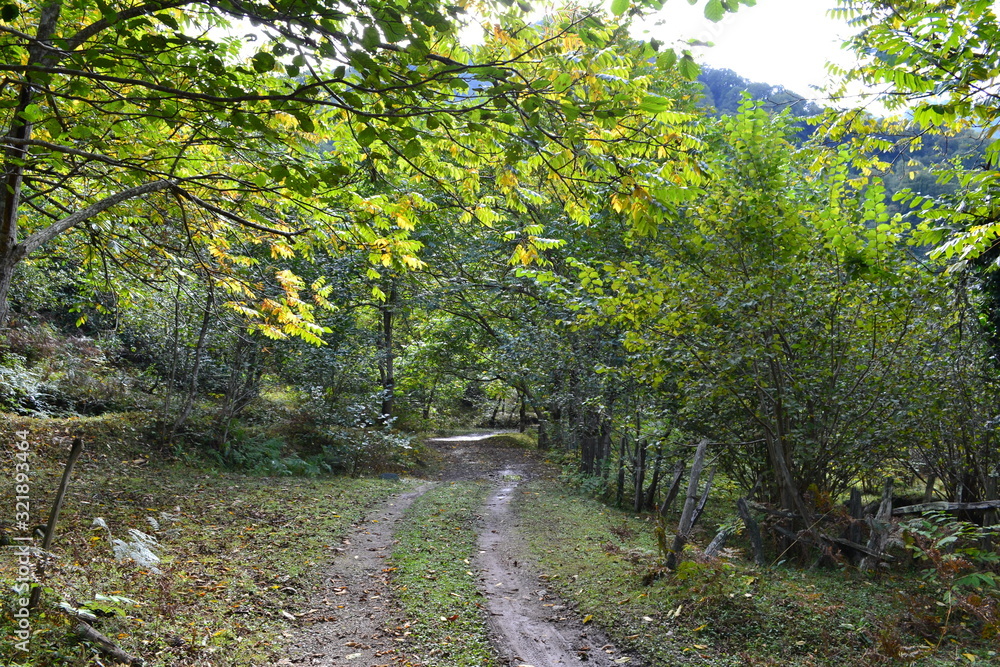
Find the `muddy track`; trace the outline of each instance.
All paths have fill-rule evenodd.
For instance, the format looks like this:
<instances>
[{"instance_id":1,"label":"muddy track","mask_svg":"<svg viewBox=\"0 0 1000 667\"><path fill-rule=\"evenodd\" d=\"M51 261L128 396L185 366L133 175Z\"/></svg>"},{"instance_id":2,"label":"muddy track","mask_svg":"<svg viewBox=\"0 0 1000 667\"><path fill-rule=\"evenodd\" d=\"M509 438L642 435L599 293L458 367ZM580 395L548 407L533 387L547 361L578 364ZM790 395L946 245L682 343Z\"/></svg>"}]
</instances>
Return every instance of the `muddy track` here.
<instances>
[{"instance_id":1,"label":"muddy track","mask_svg":"<svg viewBox=\"0 0 1000 667\"><path fill-rule=\"evenodd\" d=\"M553 593L527 556L523 541L517 532L517 520L511 505L520 482L530 477L530 466L512 465L501 471L502 486L488 499L484 515L486 529L479 535L480 555L477 563L483 573L482 586L487 602L494 642L506 665L516 666L551 667L566 665L587 665L606 666L626 664L636 666L641 664L635 657L622 655L598 627L582 624L581 614Z\"/></svg>"},{"instance_id":2,"label":"muddy track","mask_svg":"<svg viewBox=\"0 0 1000 667\"><path fill-rule=\"evenodd\" d=\"M495 647L503 667L553 667L577 665L642 667L638 658L621 654L598 627L582 623L581 614L552 592L535 568L520 535L511 502L520 483L542 473L543 468L534 452L509 447L491 447L474 437L465 437L430 441L440 457L438 480L491 480L497 487L480 513L483 518L479 536L479 555L475 562ZM302 617L303 627L294 640L290 656L277 664L340 667L385 667L402 662L406 645L405 622L393 601L385 560L392 552L396 527L405 519L405 510L421 495L434 486L434 482L423 482L385 503L357 525L329 565L306 607L312 612Z\"/></svg>"},{"instance_id":3,"label":"muddy track","mask_svg":"<svg viewBox=\"0 0 1000 667\"><path fill-rule=\"evenodd\" d=\"M302 627L296 636L287 658L278 661L277 665L332 666L351 665L355 667L388 666L401 661L399 653L405 641L405 623L391 594L388 568L384 561L391 555L396 528L408 507L434 484L423 482L392 498L372 511L355 525L352 531L335 550L335 555L306 604L309 612L301 617Z\"/></svg>"}]
</instances>

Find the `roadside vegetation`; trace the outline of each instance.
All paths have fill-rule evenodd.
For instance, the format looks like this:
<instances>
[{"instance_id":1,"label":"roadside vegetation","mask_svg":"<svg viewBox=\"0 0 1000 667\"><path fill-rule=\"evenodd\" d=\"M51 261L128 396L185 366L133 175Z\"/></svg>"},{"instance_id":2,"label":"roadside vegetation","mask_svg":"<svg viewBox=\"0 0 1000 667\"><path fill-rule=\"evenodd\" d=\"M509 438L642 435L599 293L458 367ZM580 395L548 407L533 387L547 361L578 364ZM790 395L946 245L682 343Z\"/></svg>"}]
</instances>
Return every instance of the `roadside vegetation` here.
<instances>
[{"instance_id":1,"label":"roadside vegetation","mask_svg":"<svg viewBox=\"0 0 1000 667\"><path fill-rule=\"evenodd\" d=\"M66 429L84 429L89 444L80 460L63 509L53 549L56 558L45 574L41 608L32 614L32 636L27 655L15 649L14 594L7 583L2 593L6 612L0 620L0 650L6 664L36 667L97 665L102 658L89 643L74 638L75 619L60 610L61 605L96 615L92 625L130 655L144 657L149 665L199 664L252 665L272 664L283 656L282 648L301 615L318 566L330 559L340 537L367 508L397 490L394 484L380 480L249 476L139 456L143 442L120 416L113 420L16 420L15 425L30 432L33 507L46 510L62 469ZM4 498L12 498L12 460L6 449L2 465ZM6 583L16 580L16 559L0 560L0 576Z\"/></svg>"},{"instance_id":2,"label":"roadside vegetation","mask_svg":"<svg viewBox=\"0 0 1000 667\"><path fill-rule=\"evenodd\" d=\"M664 572L653 528L654 516L614 508L551 480L525 484L515 506L532 553L549 584L577 606L577 613L605 628L619 645L639 653L653 665L853 665L928 665L995 664L1000 658L995 626L943 595L941 578L949 575L926 562L917 571L864 573L850 566L802 569L777 553L764 569L747 562L748 543L738 539L716 559L699 555L719 524L733 520L724 513L735 499L721 494L714 502L704 530L698 530L685 558L675 572Z\"/></svg>"}]
</instances>

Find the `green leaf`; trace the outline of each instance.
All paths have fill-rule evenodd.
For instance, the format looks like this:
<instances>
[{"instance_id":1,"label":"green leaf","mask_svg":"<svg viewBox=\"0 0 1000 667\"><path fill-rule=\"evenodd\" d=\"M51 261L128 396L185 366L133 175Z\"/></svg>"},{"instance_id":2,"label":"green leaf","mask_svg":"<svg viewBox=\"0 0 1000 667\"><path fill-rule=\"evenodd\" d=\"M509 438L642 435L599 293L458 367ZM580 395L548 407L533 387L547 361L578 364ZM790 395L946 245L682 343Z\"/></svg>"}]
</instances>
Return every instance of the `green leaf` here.
<instances>
[{"instance_id":1,"label":"green leaf","mask_svg":"<svg viewBox=\"0 0 1000 667\"><path fill-rule=\"evenodd\" d=\"M10 22L16 19L20 14L20 8L15 4L11 3L3 6L0 10L0 20L6 22Z\"/></svg>"},{"instance_id":2,"label":"green leaf","mask_svg":"<svg viewBox=\"0 0 1000 667\"><path fill-rule=\"evenodd\" d=\"M644 97L639 105L639 109L646 112L657 113L667 110L670 105L669 99L654 95L649 95Z\"/></svg>"},{"instance_id":3,"label":"green leaf","mask_svg":"<svg viewBox=\"0 0 1000 667\"><path fill-rule=\"evenodd\" d=\"M411 139L405 146L402 151L404 156L408 158L414 158L420 155L422 151L422 143L417 139Z\"/></svg>"},{"instance_id":4,"label":"green leaf","mask_svg":"<svg viewBox=\"0 0 1000 667\"><path fill-rule=\"evenodd\" d=\"M288 168L282 164L276 164L268 171L271 179L279 183L285 180L290 174Z\"/></svg>"},{"instance_id":5,"label":"green leaf","mask_svg":"<svg viewBox=\"0 0 1000 667\"><path fill-rule=\"evenodd\" d=\"M300 129L304 132L311 133L315 131L315 126L313 120L308 114L300 112L292 114L296 119Z\"/></svg>"},{"instance_id":6,"label":"green leaf","mask_svg":"<svg viewBox=\"0 0 1000 667\"><path fill-rule=\"evenodd\" d=\"M726 9L721 0L708 0L708 4L705 7L705 18L714 23L721 21L726 14Z\"/></svg>"},{"instance_id":7,"label":"green leaf","mask_svg":"<svg viewBox=\"0 0 1000 667\"><path fill-rule=\"evenodd\" d=\"M340 94L344 103L355 109L360 109L364 106L360 97L352 92L346 91Z\"/></svg>"},{"instance_id":8,"label":"green leaf","mask_svg":"<svg viewBox=\"0 0 1000 667\"><path fill-rule=\"evenodd\" d=\"M378 135L376 129L370 126L367 126L357 134L357 140L360 146L366 147L372 144Z\"/></svg>"},{"instance_id":9,"label":"green leaf","mask_svg":"<svg viewBox=\"0 0 1000 667\"><path fill-rule=\"evenodd\" d=\"M172 16L168 14L164 13L155 15L155 18L163 24L169 27L175 31L179 29L179 25L176 19Z\"/></svg>"},{"instance_id":10,"label":"green leaf","mask_svg":"<svg viewBox=\"0 0 1000 667\"><path fill-rule=\"evenodd\" d=\"M264 73L272 71L275 65L275 59L273 55L267 52L259 52L253 56L252 61L253 68L259 73Z\"/></svg>"},{"instance_id":11,"label":"green leaf","mask_svg":"<svg viewBox=\"0 0 1000 667\"><path fill-rule=\"evenodd\" d=\"M361 44L363 48L369 51L374 51L381 43L381 36L376 28L370 26L365 28L361 40Z\"/></svg>"},{"instance_id":12,"label":"green leaf","mask_svg":"<svg viewBox=\"0 0 1000 667\"><path fill-rule=\"evenodd\" d=\"M611 7L612 13L616 16L621 16L627 9L629 4L629 0L612 0Z\"/></svg>"},{"instance_id":13,"label":"green leaf","mask_svg":"<svg viewBox=\"0 0 1000 667\"><path fill-rule=\"evenodd\" d=\"M689 53L685 53L681 60L680 59L679 70L680 74L686 79L692 81L696 80L700 72L700 68Z\"/></svg>"},{"instance_id":14,"label":"green leaf","mask_svg":"<svg viewBox=\"0 0 1000 667\"><path fill-rule=\"evenodd\" d=\"M713 22L720 22L727 12L721 0L709 0L705 7L704 14L706 18Z\"/></svg>"},{"instance_id":15,"label":"green leaf","mask_svg":"<svg viewBox=\"0 0 1000 667\"><path fill-rule=\"evenodd\" d=\"M677 57L676 53L673 49L669 49L657 56L657 65L665 69L670 69L674 67L677 61Z\"/></svg>"},{"instance_id":16,"label":"green leaf","mask_svg":"<svg viewBox=\"0 0 1000 667\"><path fill-rule=\"evenodd\" d=\"M94 135L94 131L86 125L74 125L69 132L69 136L75 139L88 139Z\"/></svg>"},{"instance_id":17,"label":"green leaf","mask_svg":"<svg viewBox=\"0 0 1000 667\"><path fill-rule=\"evenodd\" d=\"M20 114L27 122L34 122L40 119L44 113L38 104L29 104Z\"/></svg>"}]
</instances>

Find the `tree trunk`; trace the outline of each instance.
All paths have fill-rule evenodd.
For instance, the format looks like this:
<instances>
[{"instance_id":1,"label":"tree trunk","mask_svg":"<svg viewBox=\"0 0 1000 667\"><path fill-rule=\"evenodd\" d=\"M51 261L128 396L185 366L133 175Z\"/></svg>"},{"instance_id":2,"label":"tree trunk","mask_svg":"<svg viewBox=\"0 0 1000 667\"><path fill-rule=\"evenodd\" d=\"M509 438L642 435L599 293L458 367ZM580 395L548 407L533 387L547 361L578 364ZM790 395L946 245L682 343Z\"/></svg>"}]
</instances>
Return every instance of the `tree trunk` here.
<instances>
[{"instance_id":1,"label":"tree trunk","mask_svg":"<svg viewBox=\"0 0 1000 667\"><path fill-rule=\"evenodd\" d=\"M422 410L422 417L424 421L429 420L430 412L432 407L438 381L436 377L432 383L429 391L424 400Z\"/></svg>"},{"instance_id":2,"label":"tree trunk","mask_svg":"<svg viewBox=\"0 0 1000 667\"><path fill-rule=\"evenodd\" d=\"M624 498L624 486L626 475L626 459L628 452L628 437L623 435L621 441L619 452L619 460L617 482L616 506L622 507Z\"/></svg>"},{"instance_id":3,"label":"tree trunk","mask_svg":"<svg viewBox=\"0 0 1000 667\"><path fill-rule=\"evenodd\" d=\"M548 430L548 424L546 420L540 418L538 425L538 451L547 451L550 446L550 438Z\"/></svg>"},{"instance_id":4,"label":"tree trunk","mask_svg":"<svg viewBox=\"0 0 1000 667\"><path fill-rule=\"evenodd\" d=\"M848 506L851 522L845 536L849 540L856 543L860 543L862 536L862 503L861 490L855 486L851 490ZM855 564L860 560L860 553L855 553Z\"/></svg>"},{"instance_id":5,"label":"tree trunk","mask_svg":"<svg viewBox=\"0 0 1000 667\"><path fill-rule=\"evenodd\" d=\"M654 463L652 478L646 492L644 504L644 508L655 508L655 498L658 487L661 474L661 467L663 447L663 441L659 440L657 448Z\"/></svg>"},{"instance_id":6,"label":"tree trunk","mask_svg":"<svg viewBox=\"0 0 1000 667\"><path fill-rule=\"evenodd\" d=\"M660 514L665 515L670 509L679 492L684 472L685 466L683 461L678 461L674 468L674 475L672 481L665 498L660 508Z\"/></svg>"},{"instance_id":7,"label":"tree trunk","mask_svg":"<svg viewBox=\"0 0 1000 667\"><path fill-rule=\"evenodd\" d=\"M646 457L647 441L636 440L636 444L635 459L636 463L635 474L635 483L633 504L633 508L636 513L642 511L645 497L643 492L646 468Z\"/></svg>"},{"instance_id":8,"label":"tree trunk","mask_svg":"<svg viewBox=\"0 0 1000 667\"><path fill-rule=\"evenodd\" d=\"M497 423L497 418L502 406L503 398L498 398L490 418L488 422L488 426L492 428L496 427Z\"/></svg>"},{"instance_id":9,"label":"tree trunk","mask_svg":"<svg viewBox=\"0 0 1000 667\"><path fill-rule=\"evenodd\" d=\"M925 503L931 502L934 496L934 492L937 481L937 474L931 473L928 478L924 490L922 502Z\"/></svg>"},{"instance_id":10,"label":"tree trunk","mask_svg":"<svg viewBox=\"0 0 1000 667\"><path fill-rule=\"evenodd\" d=\"M737 511L745 526L749 540L750 540L755 562L758 566L763 567L766 563L763 551L762 540L758 523L753 517L750 512L748 504L745 498L740 498L737 502Z\"/></svg>"},{"instance_id":11,"label":"tree trunk","mask_svg":"<svg viewBox=\"0 0 1000 667\"><path fill-rule=\"evenodd\" d=\"M888 541L891 528L892 504L892 492L893 482L892 478L885 478L881 501L878 511L871 521L871 534L867 546L869 551L879 554L883 552ZM866 571L872 569L878 559L870 556L866 556L861 560L860 569Z\"/></svg>"},{"instance_id":12,"label":"tree trunk","mask_svg":"<svg viewBox=\"0 0 1000 667\"><path fill-rule=\"evenodd\" d=\"M382 396L380 418L383 424L390 424L394 409L395 388L394 365L394 319L397 296L396 280L392 280L385 302L380 306L381 316L381 357L380 372L382 388Z\"/></svg>"},{"instance_id":13,"label":"tree trunk","mask_svg":"<svg viewBox=\"0 0 1000 667\"><path fill-rule=\"evenodd\" d=\"M28 149L23 145L9 144L4 153L2 187L0 191L0 328L6 327L9 316L9 290L16 265L24 256L25 250L18 242L19 211L25 159ZM56 52L50 45L61 14L62 0L50 0L41 6L35 39L29 43L27 66L44 64L51 59ZM24 81L20 87L17 104L10 112L11 124L6 134L7 139L28 140L32 133L32 123L24 118L25 109L35 100L38 93L30 71L24 71Z\"/></svg>"},{"instance_id":14,"label":"tree trunk","mask_svg":"<svg viewBox=\"0 0 1000 667\"><path fill-rule=\"evenodd\" d=\"M710 471L704 489L695 509L691 522L691 528L696 525L707 504L715 473L715 466Z\"/></svg>"},{"instance_id":15,"label":"tree trunk","mask_svg":"<svg viewBox=\"0 0 1000 667\"><path fill-rule=\"evenodd\" d=\"M612 430L613 425L611 412L613 403L609 403L607 413L601 416L599 428L599 432L595 446L595 474L601 473L606 479L608 471L606 463L610 457Z\"/></svg>"},{"instance_id":16,"label":"tree trunk","mask_svg":"<svg viewBox=\"0 0 1000 667\"><path fill-rule=\"evenodd\" d=\"M180 311L180 303L182 278L177 275L176 289L174 297L172 326L166 334L166 340L170 341L171 347L170 366L163 399L162 415L160 425L160 445L166 445L172 437L172 433L168 433L167 426L172 410L172 405L176 387L177 370L179 365Z\"/></svg>"},{"instance_id":17,"label":"tree trunk","mask_svg":"<svg viewBox=\"0 0 1000 667\"><path fill-rule=\"evenodd\" d=\"M173 441L177 433L189 417L197 394L197 385L201 363L208 331L214 307L214 289L211 283L211 278L207 278L208 291L198 338L195 348L187 396L177 417L174 422L168 441Z\"/></svg>"},{"instance_id":18,"label":"tree trunk","mask_svg":"<svg viewBox=\"0 0 1000 667\"><path fill-rule=\"evenodd\" d=\"M992 475L988 476L984 485L984 493L986 501L991 501L997 497L997 478ZM986 531L980 541L980 548L987 552L992 551L993 545L993 536L991 532ZM997 514L996 510L989 510L983 514L982 526L992 526L996 524L997 518Z\"/></svg>"},{"instance_id":19,"label":"tree trunk","mask_svg":"<svg viewBox=\"0 0 1000 667\"><path fill-rule=\"evenodd\" d=\"M10 253L8 253L0 259L0 329L6 328L9 320L9 293L13 278L15 269L19 259Z\"/></svg>"},{"instance_id":20,"label":"tree trunk","mask_svg":"<svg viewBox=\"0 0 1000 667\"><path fill-rule=\"evenodd\" d=\"M228 454L228 435L233 421L250 403L259 394L260 382L264 370L258 359L260 350L256 340L244 332L237 332L230 367L230 372L222 407L219 413L221 424L221 431L217 440L218 447L224 454Z\"/></svg>"}]
</instances>

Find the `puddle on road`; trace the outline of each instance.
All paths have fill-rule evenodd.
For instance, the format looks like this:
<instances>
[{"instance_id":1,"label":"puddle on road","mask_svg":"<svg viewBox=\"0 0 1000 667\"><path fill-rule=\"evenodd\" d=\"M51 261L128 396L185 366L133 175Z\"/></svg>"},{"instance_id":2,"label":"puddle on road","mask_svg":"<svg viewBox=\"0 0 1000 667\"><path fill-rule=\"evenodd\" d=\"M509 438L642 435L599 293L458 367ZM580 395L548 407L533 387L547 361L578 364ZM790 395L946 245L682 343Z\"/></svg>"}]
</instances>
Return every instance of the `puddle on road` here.
<instances>
[{"instance_id":1,"label":"puddle on road","mask_svg":"<svg viewBox=\"0 0 1000 667\"><path fill-rule=\"evenodd\" d=\"M487 439L497 435L502 435L513 431L493 431L495 432L480 433L443 437L428 438L426 442L475 442Z\"/></svg>"}]
</instances>

